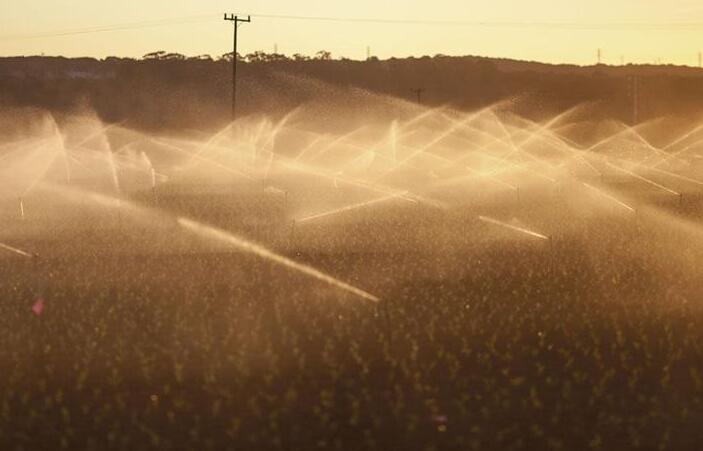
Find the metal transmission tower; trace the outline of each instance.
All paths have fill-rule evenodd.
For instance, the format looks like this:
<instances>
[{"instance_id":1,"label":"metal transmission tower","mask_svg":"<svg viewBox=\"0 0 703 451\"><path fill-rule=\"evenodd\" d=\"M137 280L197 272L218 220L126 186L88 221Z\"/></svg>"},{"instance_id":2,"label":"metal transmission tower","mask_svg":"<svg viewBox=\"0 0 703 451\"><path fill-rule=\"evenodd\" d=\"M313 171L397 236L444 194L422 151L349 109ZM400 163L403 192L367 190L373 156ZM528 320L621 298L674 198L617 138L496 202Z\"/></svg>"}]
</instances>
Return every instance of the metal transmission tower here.
<instances>
[{"instance_id":1,"label":"metal transmission tower","mask_svg":"<svg viewBox=\"0 0 703 451\"><path fill-rule=\"evenodd\" d=\"M251 16L247 16L247 19L243 19L233 14L227 15L225 12L224 20L233 22L234 27L233 40L233 52L232 59L233 63L232 70L232 120L236 120L236 104L237 82L237 73L238 51L237 53L238 45L238 28L241 23L251 23Z\"/></svg>"}]
</instances>

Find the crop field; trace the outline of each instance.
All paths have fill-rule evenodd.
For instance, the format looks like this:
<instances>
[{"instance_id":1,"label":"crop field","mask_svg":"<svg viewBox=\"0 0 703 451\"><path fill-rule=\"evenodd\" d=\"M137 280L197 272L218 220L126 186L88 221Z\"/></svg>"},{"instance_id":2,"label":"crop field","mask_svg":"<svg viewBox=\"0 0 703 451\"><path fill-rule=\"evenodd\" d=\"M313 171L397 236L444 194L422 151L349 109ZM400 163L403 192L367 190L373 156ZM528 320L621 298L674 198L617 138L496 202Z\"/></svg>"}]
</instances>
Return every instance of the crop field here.
<instances>
[{"instance_id":1,"label":"crop field","mask_svg":"<svg viewBox=\"0 0 703 451\"><path fill-rule=\"evenodd\" d=\"M90 113L56 117L42 110L3 110L0 117L0 450L94 449L275 450L699 449L703 432L703 126L676 118L663 118L632 127L615 121L590 122L587 105L535 123L499 104L471 113L395 102L370 112L367 120L324 119L318 110L302 108L280 118L247 117L216 131L145 132L126 123L106 124Z\"/></svg>"}]
</instances>

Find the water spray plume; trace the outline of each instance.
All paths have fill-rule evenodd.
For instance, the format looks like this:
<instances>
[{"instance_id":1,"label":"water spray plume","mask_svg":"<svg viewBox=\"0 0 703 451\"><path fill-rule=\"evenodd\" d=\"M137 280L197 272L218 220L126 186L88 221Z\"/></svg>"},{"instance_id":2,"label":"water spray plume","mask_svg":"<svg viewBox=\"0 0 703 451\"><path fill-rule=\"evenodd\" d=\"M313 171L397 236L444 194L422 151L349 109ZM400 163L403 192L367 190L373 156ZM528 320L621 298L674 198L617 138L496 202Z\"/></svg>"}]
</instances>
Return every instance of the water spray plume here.
<instances>
[{"instance_id":1,"label":"water spray plume","mask_svg":"<svg viewBox=\"0 0 703 451\"><path fill-rule=\"evenodd\" d=\"M35 258L36 256L37 255L22 250L8 245L3 243L0 243L0 249L2 249L11 253L27 258Z\"/></svg>"},{"instance_id":2,"label":"water spray plume","mask_svg":"<svg viewBox=\"0 0 703 451\"><path fill-rule=\"evenodd\" d=\"M368 201L344 207L296 220L297 224L301 224L328 217L338 215L350 211L360 209L393 199L396 199L408 193L404 193L391 195Z\"/></svg>"},{"instance_id":3,"label":"water spray plume","mask_svg":"<svg viewBox=\"0 0 703 451\"><path fill-rule=\"evenodd\" d=\"M678 197L682 194L678 192L660 184L645 177L623 168L613 164L609 162L604 163L612 168L631 176L632 177L640 180L662 190Z\"/></svg>"},{"instance_id":4,"label":"water spray plume","mask_svg":"<svg viewBox=\"0 0 703 451\"><path fill-rule=\"evenodd\" d=\"M201 155L209 148L209 146L222 136L233 128L235 122L232 122L216 133L205 142L198 150L191 154L190 159L185 162L182 167L186 168L192 165L196 159L200 159Z\"/></svg>"},{"instance_id":5,"label":"water spray plume","mask_svg":"<svg viewBox=\"0 0 703 451\"><path fill-rule=\"evenodd\" d=\"M360 127L336 138L324 146L316 153L307 160L309 161L314 161L320 158L336 146L342 143L353 136L366 128L365 125L364 127ZM304 153L299 154L295 160L299 160L303 157Z\"/></svg>"},{"instance_id":6,"label":"water spray plume","mask_svg":"<svg viewBox=\"0 0 703 451\"><path fill-rule=\"evenodd\" d=\"M403 191L391 188L386 186L357 179L337 173L329 173L319 168L315 168L296 161L281 158L281 164L292 170L302 172L307 174L329 180L335 184L341 182L348 185L366 189L373 192L389 195L396 195L401 199L414 203L422 202L427 204L444 208L442 204L435 201L418 196L406 191L403 195Z\"/></svg>"},{"instance_id":7,"label":"water spray plume","mask_svg":"<svg viewBox=\"0 0 703 451\"><path fill-rule=\"evenodd\" d=\"M176 146L157 139L151 139L150 141L160 146L165 149L182 154L192 156L196 159L214 167L218 168L228 173L242 177L253 181L253 177L245 173L199 155L195 155L183 149ZM186 169L186 165L179 168L182 171Z\"/></svg>"},{"instance_id":8,"label":"water spray plume","mask_svg":"<svg viewBox=\"0 0 703 451\"><path fill-rule=\"evenodd\" d=\"M673 159L679 158L679 156L688 151L703 143L703 138L694 142L675 152L668 154L660 160L650 167L657 167L669 162Z\"/></svg>"},{"instance_id":9,"label":"water spray plume","mask_svg":"<svg viewBox=\"0 0 703 451\"><path fill-rule=\"evenodd\" d=\"M60 150L63 156L65 174L67 183L71 184L71 173L70 164L71 158L68 149L66 148L65 141L57 122L53 114L49 114L52 124L54 133Z\"/></svg>"},{"instance_id":10,"label":"water spray plume","mask_svg":"<svg viewBox=\"0 0 703 451\"><path fill-rule=\"evenodd\" d=\"M379 181L397 170L418 156L428 151L434 146L454 133L466 124L470 123L494 107L491 105L469 115L468 117L461 121L452 125L429 142L416 149L409 155L399 161L391 168L375 178L374 181Z\"/></svg>"},{"instance_id":11,"label":"water spray plume","mask_svg":"<svg viewBox=\"0 0 703 451\"><path fill-rule=\"evenodd\" d=\"M501 221L489 217L483 216L479 216L479 220L486 223L499 226L505 228L533 237L538 238L542 240L550 241L550 238L547 236L530 230L525 228L520 227Z\"/></svg>"},{"instance_id":12,"label":"water spray plume","mask_svg":"<svg viewBox=\"0 0 703 451\"><path fill-rule=\"evenodd\" d=\"M121 189L119 180L119 176L117 166L115 162L113 153L108 149L106 152L107 161L110 169L113 185L116 193L121 195Z\"/></svg>"},{"instance_id":13,"label":"water spray plume","mask_svg":"<svg viewBox=\"0 0 703 451\"><path fill-rule=\"evenodd\" d=\"M605 198L611 201L624 208L634 214L636 211L635 209L623 202L601 189L595 187L587 183L582 182L582 184L600 196Z\"/></svg>"},{"instance_id":14,"label":"water spray plume","mask_svg":"<svg viewBox=\"0 0 703 451\"><path fill-rule=\"evenodd\" d=\"M227 232L184 218L179 218L178 223L182 227L203 237L226 243L244 252L253 254L326 283L355 295L361 298L374 302L380 302L379 298L367 292L343 282L310 266L296 262L288 258L275 253L260 245L245 240Z\"/></svg>"},{"instance_id":15,"label":"water spray plume","mask_svg":"<svg viewBox=\"0 0 703 451\"><path fill-rule=\"evenodd\" d=\"M703 181L672 172L656 168L657 167L648 167L644 169L653 171L664 175L691 183L696 185L703 186Z\"/></svg>"},{"instance_id":16,"label":"water spray plume","mask_svg":"<svg viewBox=\"0 0 703 451\"><path fill-rule=\"evenodd\" d=\"M295 160L299 160L300 159L304 156L311 150L321 141L326 137L322 135L316 137L312 140L304 147L300 150L298 154L295 158Z\"/></svg>"}]
</instances>

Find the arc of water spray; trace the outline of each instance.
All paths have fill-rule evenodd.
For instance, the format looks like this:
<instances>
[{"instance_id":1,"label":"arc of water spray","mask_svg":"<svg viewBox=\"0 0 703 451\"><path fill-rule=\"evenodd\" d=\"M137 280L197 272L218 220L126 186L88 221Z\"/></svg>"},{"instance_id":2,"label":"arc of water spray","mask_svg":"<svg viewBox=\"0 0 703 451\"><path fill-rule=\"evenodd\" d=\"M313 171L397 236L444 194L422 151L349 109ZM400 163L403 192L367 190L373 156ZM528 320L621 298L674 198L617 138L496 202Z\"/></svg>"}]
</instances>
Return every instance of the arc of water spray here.
<instances>
[{"instance_id":1,"label":"arc of water spray","mask_svg":"<svg viewBox=\"0 0 703 451\"><path fill-rule=\"evenodd\" d=\"M318 135L313 139L304 147L300 150L295 158L293 158L297 160L301 158L309 151L315 147L318 143L324 139L324 135Z\"/></svg>"},{"instance_id":2,"label":"arc of water spray","mask_svg":"<svg viewBox=\"0 0 703 451\"><path fill-rule=\"evenodd\" d=\"M607 199L624 208L632 213L636 213L636 210L632 207L623 202L601 189L595 187L585 182L580 182L585 186L597 194Z\"/></svg>"},{"instance_id":3,"label":"arc of water spray","mask_svg":"<svg viewBox=\"0 0 703 451\"><path fill-rule=\"evenodd\" d=\"M4 160L9 159L15 155L20 153L26 150L31 145L24 145L24 146L13 150L5 151L0 157L0 161ZM47 137L43 139L32 139L35 143L35 145L42 149L50 141ZM30 141L29 139L22 141ZM0 146L1 149L4 146Z\"/></svg>"},{"instance_id":4,"label":"arc of water spray","mask_svg":"<svg viewBox=\"0 0 703 451\"><path fill-rule=\"evenodd\" d=\"M654 164L647 167L657 167L669 162L670 160L675 159L679 159L678 157L682 154L699 145L703 143L703 139L694 142L675 152L669 154Z\"/></svg>"},{"instance_id":5,"label":"arc of water spray","mask_svg":"<svg viewBox=\"0 0 703 451\"><path fill-rule=\"evenodd\" d=\"M513 155L523 153L540 164L549 166L552 170L557 168L539 159L533 155L527 152L514 143L512 136L498 116L493 112L494 117L508 139L507 142L498 137L494 137L491 141L480 146L479 148L470 150L464 155L453 161L455 165L465 160L472 154L477 153L482 156L497 161L500 165L507 164L520 170L526 170L523 166L514 163L509 160ZM509 146L512 150L500 158L494 156L481 151L496 143L500 143ZM534 169L527 169L529 174L550 181L552 184L558 182L553 178L548 176ZM470 143L468 139L460 136L461 139ZM491 172L490 175L496 175L500 172Z\"/></svg>"},{"instance_id":6,"label":"arc of water spray","mask_svg":"<svg viewBox=\"0 0 703 451\"><path fill-rule=\"evenodd\" d=\"M589 153L585 150L582 150L574 143L555 131L554 123L548 127L540 129L546 134L539 138L558 151L570 155L570 159L580 159L590 169L600 176L602 176L602 172L597 168L585 157ZM534 124L533 122L523 118L521 120L529 124ZM567 164L568 160L561 165L557 166L559 168ZM567 113L575 111L574 109L567 111Z\"/></svg>"},{"instance_id":7,"label":"arc of water spray","mask_svg":"<svg viewBox=\"0 0 703 451\"><path fill-rule=\"evenodd\" d=\"M25 196L33 190L37 186L50 170L59 154L59 151L53 151L51 158L47 160L46 164L41 168L39 175L32 180L27 188L23 191L22 196Z\"/></svg>"},{"instance_id":8,"label":"arc of water spray","mask_svg":"<svg viewBox=\"0 0 703 451\"><path fill-rule=\"evenodd\" d=\"M500 179L491 174L482 173L482 172L465 165L461 165L460 168L466 170L471 174L476 177L482 178L486 178L491 181L500 186L505 187L517 192L518 191L518 187ZM430 157L440 161L445 164L454 164L453 161L440 156L433 153L428 152L423 155L431 156ZM441 186L441 183L437 184Z\"/></svg>"},{"instance_id":9,"label":"arc of water spray","mask_svg":"<svg viewBox=\"0 0 703 451\"><path fill-rule=\"evenodd\" d=\"M650 170L674 178L698 185L703 187L703 181L699 180L679 174L664 170L653 167L648 167L644 170Z\"/></svg>"},{"instance_id":10,"label":"arc of water spray","mask_svg":"<svg viewBox=\"0 0 703 451\"><path fill-rule=\"evenodd\" d=\"M366 126L362 126L360 127L340 136L337 137L330 142L325 145L318 151L307 160L309 161L314 161L320 158L335 146L343 142L366 128ZM299 161L307 152L301 152L295 159L295 161Z\"/></svg>"},{"instance_id":11,"label":"arc of water spray","mask_svg":"<svg viewBox=\"0 0 703 451\"><path fill-rule=\"evenodd\" d=\"M486 223L499 226L505 228L530 236L543 240L550 241L550 238L547 236L531 230L513 225L499 220L484 216L478 216L479 220Z\"/></svg>"},{"instance_id":12,"label":"arc of water spray","mask_svg":"<svg viewBox=\"0 0 703 451\"><path fill-rule=\"evenodd\" d=\"M434 146L454 133L466 124L470 123L479 117L492 109L495 105L490 105L470 115L462 121L453 124L447 129L434 138L428 143L424 144L409 155L399 161L392 167L375 178L373 182L377 182L388 176L418 156L426 152Z\"/></svg>"},{"instance_id":13,"label":"arc of water spray","mask_svg":"<svg viewBox=\"0 0 703 451\"><path fill-rule=\"evenodd\" d=\"M314 215L297 220L296 219L296 224L301 224L310 222L319 219L340 214L346 212L371 206L383 202L400 197L407 194L407 191L403 193L386 196L376 199L340 208L330 211Z\"/></svg>"},{"instance_id":14,"label":"arc of water spray","mask_svg":"<svg viewBox=\"0 0 703 451\"><path fill-rule=\"evenodd\" d=\"M59 126L53 114L49 114L51 119L56 137L57 142L61 151L63 155L64 165L64 169L66 177L66 182L71 184L71 174L70 161L71 157L67 148L66 148L64 136L62 134Z\"/></svg>"},{"instance_id":15,"label":"arc of water spray","mask_svg":"<svg viewBox=\"0 0 703 451\"><path fill-rule=\"evenodd\" d=\"M229 244L238 249L247 253L250 253L309 276L362 298L374 302L380 302L380 298L358 288L341 281L310 266L296 262L288 258L275 253L262 246L243 239L222 230L207 226L185 218L178 218L178 224L184 228L203 237L210 238L225 243Z\"/></svg>"},{"instance_id":16,"label":"arc of water spray","mask_svg":"<svg viewBox=\"0 0 703 451\"><path fill-rule=\"evenodd\" d=\"M182 168L188 168L193 164L196 159L201 159L202 154L206 151L213 142L222 136L233 127L235 123L232 122L216 133L207 140L199 149L192 153L184 151L184 152L189 153L191 157L182 165Z\"/></svg>"},{"instance_id":17,"label":"arc of water spray","mask_svg":"<svg viewBox=\"0 0 703 451\"><path fill-rule=\"evenodd\" d=\"M244 252L253 254L314 278L353 294L364 299L375 302L380 302L380 298L358 288L341 281L323 272L305 264L299 263L278 254L260 245L244 239L222 230L182 217L177 218L157 209L145 207L130 201L126 201L105 195L48 184L47 186L71 199L78 197L82 200L88 198L99 204L110 208L119 209L125 208L154 217L174 219L183 228L199 236L228 244ZM18 249L7 246L7 250L17 253ZM20 255L32 257L31 254L20 251Z\"/></svg>"},{"instance_id":18,"label":"arc of water spray","mask_svg":"<svg viewBox=\"0 0 703 451\"><path fill-rule=\"evenodd\" d=\"M35 256L34 255L30 253L3 243L0 243L0 249L2 249L20 256L28 258L32 258Z\"/></svg>"},{"instance_id":19,"label":"arc of water spray","mask_svg":"<svg viewBox=\"0 0 703 451\"><path fill-rule=\"evenodd\" d=\"M653 186L671 194L675 196L680 197L681 193L667 187L645 177L623 168L606 161L605 164L612 168L624 173Z\"/></svg>"},{"instance_id":20,"label":"arc of water spray","mask_svg":"<svg viewBox=\"0 0 703 451\"><path fill-rule=\"evenodd\" d=\"M402 196L402 191L385 186L360 180L340 174L331 174L320 169L307 166L294 160L290 160L281 158L281 164L292 170L302 172L331 181L335 183L338 181L374 192L388 195L393 194L406 201L413 203L423 202L432 205L437 205L437 202L427 199L421 198L409 192Z\"/></svg>"},{"instance_id":21,"label":"arc of water spray","mask_svg":"<svg viewBox=\"0 0 703 451\"><path fill-rule=\"evenodd\" d=\"M253 177L243 172L239 171L215 161L207 158L200 155L195 155L192 153L178 147L172 144L156 139L150 139L150 141L166 149L179 153L191 156L205 163L223 170L227 172L253 181ZM181 170L185 168L184 166L181 166Z\"/></svg>"}]
</instances>

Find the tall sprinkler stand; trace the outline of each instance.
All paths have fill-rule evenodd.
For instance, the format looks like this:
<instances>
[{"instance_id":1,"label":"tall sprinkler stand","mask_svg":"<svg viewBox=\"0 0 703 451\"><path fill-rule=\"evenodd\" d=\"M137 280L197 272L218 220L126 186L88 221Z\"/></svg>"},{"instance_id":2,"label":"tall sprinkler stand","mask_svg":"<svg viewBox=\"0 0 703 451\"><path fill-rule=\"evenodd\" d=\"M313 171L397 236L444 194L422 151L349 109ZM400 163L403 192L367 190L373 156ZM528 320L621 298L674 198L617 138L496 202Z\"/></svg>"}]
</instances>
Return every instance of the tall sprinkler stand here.
<instances>
[{"instance_id":1,"label":"tall sprinkler stand","mask_svg":"<svg viewBox=\"0 0 703 451\"><path fill-rule=\"evenodd\" d=\"M34 270L37 271L39 270L40 262L40 258L39 254L35 253L32 253L31 258L32 265Z\"/></svg>"},{"instance_id":2,"label":"tall sprinkler stand","mask_svg":"<svg viewBox=\"0 0 703 451\"><path fill-rule=\"evenodd\" d=\"M556 270L557 264L555 256L555 250L554 237L550 234L548 238L549 240L549 265L550 273L555 274Z\"/></svg>"},{"instance_id":3,"label":"tall sprinkler stand","mask_svg":"<svg viewBox=\"0 0 703 451\"><path fill-rule=\"evenodd\" d=\"M157 188L156 177L156 173L154 169L152 167L151 172L151 184L152 196L154 205L158 204Z\"/></svg>"},{"instance_id":4,"label":"tall sprinkler stand","mask_svg":"<svg viewBox=\"0 0 703 451\"><path fill-rule=\"evenodd\" d=\"M290 244L292 246L294 244L296 228L296 221L294 218L291 223L289 238Z\"/></svg>"},{"instance_id":5,"label":"tall sprinkler stand","mask_svg":"<svg viewBox=\"0 0 703 451\"><path fill-rule=\"evenodd\" d=\"M386 335L391 346L393 345L392 322L390 312L388 306L388 301L383 299L377 303L375 311L377 318L382 322L382 326L385 330Z\"/></svg>"}]
</instances>

